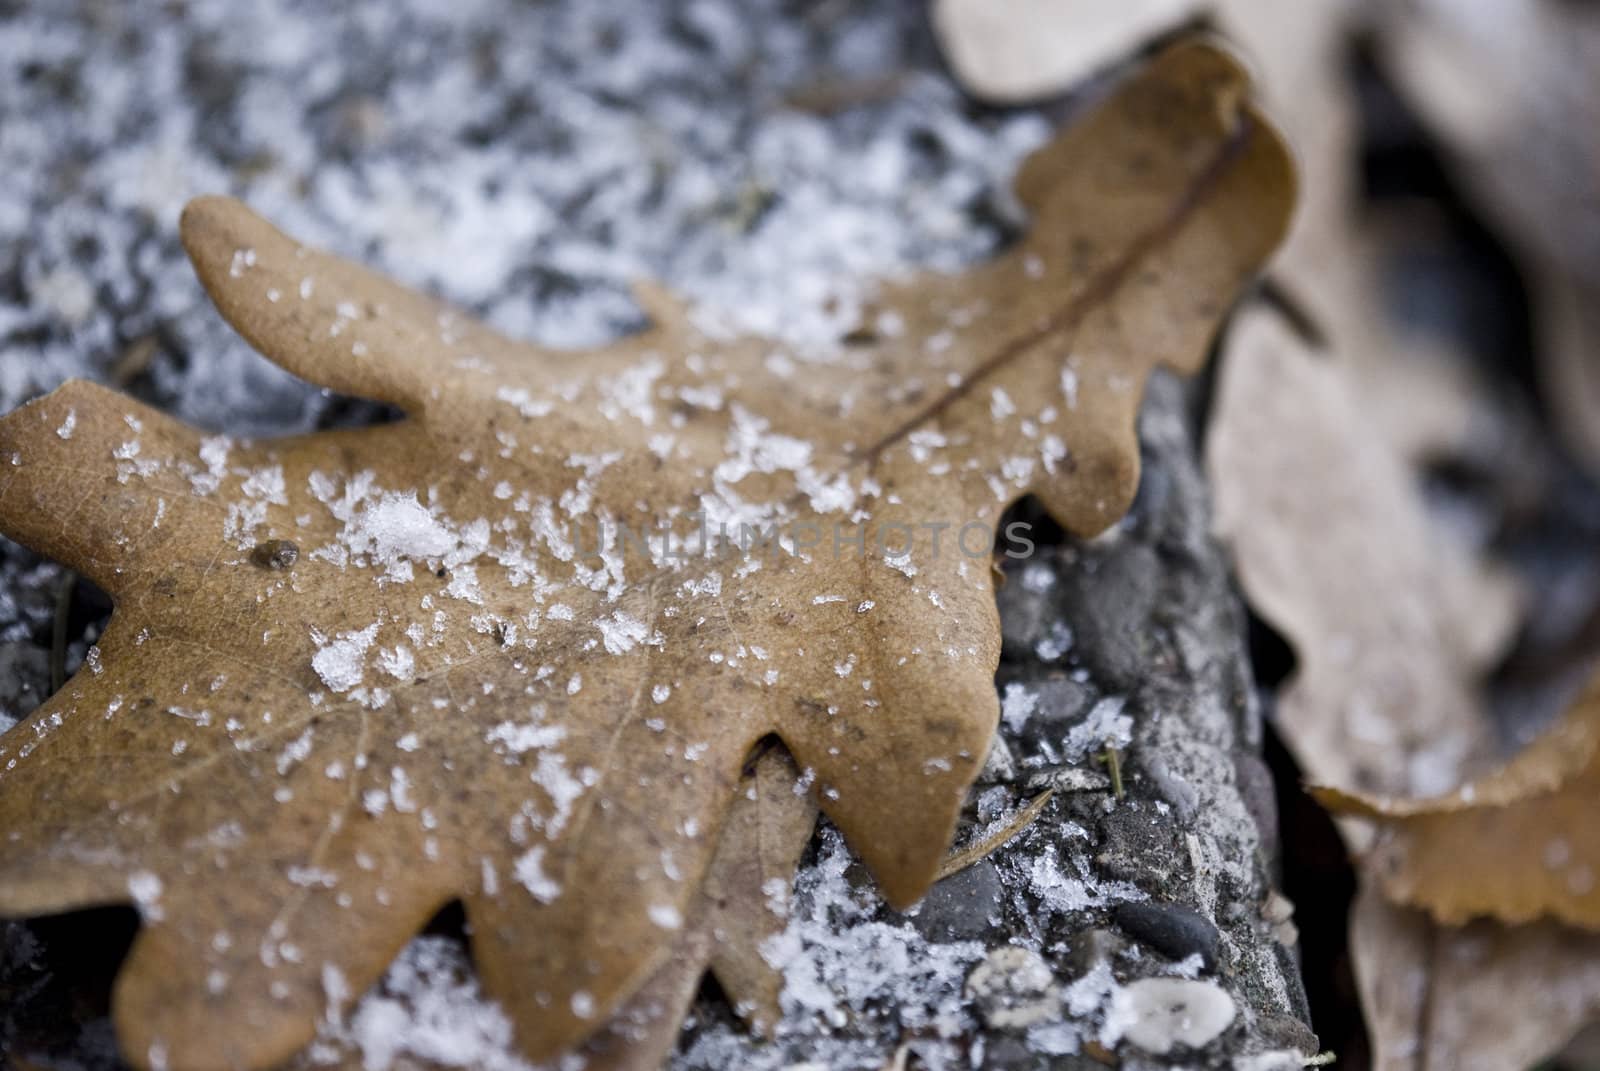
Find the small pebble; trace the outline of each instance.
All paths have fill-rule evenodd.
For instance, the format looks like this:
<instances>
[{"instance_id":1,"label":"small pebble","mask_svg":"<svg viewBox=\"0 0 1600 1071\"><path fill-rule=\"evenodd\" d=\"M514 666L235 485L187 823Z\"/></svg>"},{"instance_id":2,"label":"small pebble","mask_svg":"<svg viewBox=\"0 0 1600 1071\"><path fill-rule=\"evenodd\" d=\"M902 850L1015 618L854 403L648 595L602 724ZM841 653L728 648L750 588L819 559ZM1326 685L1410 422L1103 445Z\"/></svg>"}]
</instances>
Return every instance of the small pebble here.
<instances>
[{"instance_id":1,"label":"small pebble","mask_svg":"<svg viewBox=\"0 0 1600 1071\"><path fill-rule=\"evenodd\" d=\"M967 995L972 998L985 1022L998 1029L1020 1030L1059 1018L1061 1014L1060 989L1050 968L1038 954L1026 948L1007 946L993 950L968 976L965 987Z\"/></svg>"},{"instance_id":2,"label":"small pebble","mask_svg":"<svg viewBox=\"0 0 1600 1071\"><path fill-rule=\"evenodd\" d=\"M1110 929L1094 928L1074 937L1066 962L1074 978L1086 975L1100 963L1110 963L1126 946L1126 939Z\"/></svg>"},{"instance_id":3,"label":"small pebble","mask_svg":"<svg viewBox=\"0 0 1600 1071\"><path fill-rule=\"evenodd\" d=\"M1149 1053L1163 1056L1179 1045L1195 1049L1204 1047L1222 1034L1236 1017L1236 1005L1231 996L1214 982L1176 978L1146 978L1132 983L1114 993L1108 1015L1108 1025L1119 1031L1122 1037Z\"/></svg>"},{"instance_id":4,"label":"small pebble","mask_svg":"<svg viewBox=\"0 0 1600 1071\"><path fill-rule=\"evenodd\" d=\"M930 941L937 943L981 938L988 932L992 918L999 918L1004 890L997 868L991 860L984 859L932 885L911 920L914 927Z\"/></svg>"},{"instance_id":5,"label":"small pebble","mask_svg":"<svg viewBox=\"0 0 1600 1071\"><path fill-rule=\"evenodd\" d=\"M1217 928L1208 918L1192 908L1180 904L1153 902L1123 902L1114 907L1113 917L1117 925L1131 937L1172 960L1183 960L1198 953L1206 971L1216 970L1220 938Z\"/></svg>"},{"instance_id":6,"label":"small pebble","mask_svg":"<svg viewBox=\"0 0 1600 1071\"><path fill-rule=\"evenodd\" d=\"M254 564L263 568L278 570L290 568L298 559L299 551L296 544L287 540L274 539L261 542L254 547L251 553L251 559Z\"/></svg>"}]
</instances>

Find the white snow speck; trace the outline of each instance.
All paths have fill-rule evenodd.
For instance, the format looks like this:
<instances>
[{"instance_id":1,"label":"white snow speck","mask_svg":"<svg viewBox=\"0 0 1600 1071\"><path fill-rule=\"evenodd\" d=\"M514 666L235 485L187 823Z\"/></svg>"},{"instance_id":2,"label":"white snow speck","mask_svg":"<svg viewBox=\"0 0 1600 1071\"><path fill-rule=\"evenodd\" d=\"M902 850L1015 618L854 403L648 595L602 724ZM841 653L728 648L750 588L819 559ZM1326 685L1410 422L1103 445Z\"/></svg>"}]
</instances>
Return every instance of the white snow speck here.
<instances>
[{"instance_id":1,"label":"white snow speck","mask_svg":"<svg viewBox=\"0 0 1600 1071\"><path fill-rule=\"evenodd\" d=\"M648 909L648 916L655 925L665 930L676 930L681 928L683 920L681 914L674 906L667 904L653 904Z\"/></svg>"},{"instance_id":2,"label":"white snow speck","mask_svg":"<svg viewBox=\"0 0 1600 1071\"><path fill-rule=\"evenodd\" d=\"M401 557L417 559L441 558L456 547L456 536L418 501L415 492L385 492L362 512L350 532L351 542L362 544L377 562L388 566Z\"/></svg>"},{"instance_id":3,"label":"white snow speck","mask_svg":"<svg viewBox=\"0 0 1600 1071\"><path fill-rule=\"evenodd\" d=\"M546 850L544 845L538 845L523 853L516 861L513 872L514 877L537 900L542 903L550 903L560 896L562 887L543 871L543 860Z\"/></svg>"},{"instance_id":4,"label":"white snow speck","mask_svg":"<svg viewBox=\"0 0 1600 1071\"><path fill-rule=\"evenodd\" d=\"M644 622L620 610L607 617L596 620L595 624L602 636L603 643L607 652L614 655L623 654L648 638L649 628Z\"/></svg>"},{"instance_id":5,"label":"white snow speck","mask_svg":"<svg viewBox=\"0 0 1600 1071\"><path fill-rule=\"evenodd\" d=\"M1009 733L1016 734L1022 732L1027 720L1034 712L1038 703L1038 697L1026 689L1025 685L1018 683L1010 683L1006 687L1001 704L1001 716Z\"/></svg>"},{"instance_id":6,"label":"white snow speck","mask_svg":"<svg viewBox=\"0 0 1600 1071\"><path fill-rule=\"evenodd\" d=\"M364 677L364 655L376 636L379 626L375 623L358 632L346 633L322 647L313 658L312 667L326 686L335 692L342 693L360 685Z\"/></svg>"},{"instance_id":7,"label":"white snow speck","mask_svg":"<svg viewBox=\"0 0 1600 1071\"><path fill-rule=\"evenodd\" d=\"M136 871L128 875L127 888L142 918L147 922L160 920L163 916L159 901L163 890L163 883L157 875L148 871Z\"/></svg>"}]
</instances>

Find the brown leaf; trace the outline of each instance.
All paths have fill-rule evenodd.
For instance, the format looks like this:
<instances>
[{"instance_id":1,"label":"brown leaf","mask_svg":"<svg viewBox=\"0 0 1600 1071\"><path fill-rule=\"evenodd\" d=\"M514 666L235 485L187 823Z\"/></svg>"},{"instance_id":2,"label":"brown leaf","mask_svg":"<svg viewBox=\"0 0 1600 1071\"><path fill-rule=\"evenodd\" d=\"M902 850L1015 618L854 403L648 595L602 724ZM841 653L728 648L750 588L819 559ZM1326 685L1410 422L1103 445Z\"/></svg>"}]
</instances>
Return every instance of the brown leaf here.
<instances>
[{"instance_id":1,"label":"brown leaf","mask_svg":"<svg viewBox=\"0 0 1600 1071\"><path fill-rule=\"evenodd\" d=\"M1546 922L1510 927L1483 920L1458 929L1440 926L1424 914L1394 905L1369 887L1359 894L1351 912L1350 954L1363 968L1357 973L1372 1043L1373 1071L1495 1071L1533 1067L1559 1050L1584 1024L1600 1016L1600 937Z\"/></svg>"},{"instance_id":2,"label":"brown leaf","mask_svg":"<svg viewBox=\"0 0 1600 1071\"><path fill-rule=\"evenodd\" d=\"M995 103L1014 104L1059 94L1080 86L1087 78L1119 62L1147 42L1195 17L1203 6L1198 0L1014 0L1002 4L977 0L933 0L931 18L941 46L957 78L975 96Z\"/></svg>"},{"instance_id":3,"label":"brown leaf","mask_svg":"<svg viewBox=\"0 0 1600 1071\"><path fill-rule=\"evenodd\" d=\"M1354 7L1340 2L1277 6L1230 0L1220 7L1225 27L1257 66L1264 100L1282 122L1302 164L1303 196L1295 226L1272 272L1313 322L1325 348L1306 359L1337 365L1326 377L1344 380L1350 436L1387 439L1399 461L1416 462L1494 451L1508 440L1500 396L1473 375L1467 361L1392 320L1384 264L1418 233L1357 203L1356 101L1347 62ZM1600 990L1589 939L1554 926L1505 928L1481 923L1463 932L1439 925L1426 915L1394 907L1370 890L1357 899L1350 920L1350 948L1377 1071L1531 1067L1588 1017ZM1302 680L1290 680L1292 717L1327 726L1297 744L1293 724L1281 724L1309 775L1334 780L1350 776L1352 750L1372 762L1385 791L1404 791L1409 774L1400 758L1342 732L1354 719L1339 702L1370 680L1368 662L1353 661L1343 668L1347 686L1322 689L1326 707L1305 707ZM1469 575L1445 586L1460 593L1454 611L1441 607L1436 616L1484 626L1465 648L1492 649L1505 639L1515 603L1503 582L1472 567L1444 533L1430 529L1426 538L1444 561L1437 572ZM1414 669L1465 674L1451 694L1466 693L1470 702L1451 713L1425 701L1417 710L1444 734L1459 736L1462 754L1483 750L1482 702L1473 683L1485 663L1480 657L1442 658L1425 654ZM1343 524L1338 510L1328 510L1298 542L1282 532L1273 552L1289 570L1337 566L1358 588L1373 590L1359 575L1366 556L1341 564L1320 545L1323 526ZM1431 5L1381 2L1366 6L1385 20L1407 21ZM1283 492L1296 497L1296 484L1321 484L1331 470L1285 471ZM1328 662L1331 651L1315 649L1315 637L1293 635L1303 657ZM1281 397L1285 431L1296 422L1304 401ZM1518 5L1500 6L1536 20L1561 16ZM1574 384L1560 396L1580 400L1593 394ZM1504 152L1497 158L1510 168L1529 156ZM1277 518L1240 516L1241 523L1276 524ZM1541 285L1533 297L1548 306L1551 288ZM1404 77L1416 70L1402 58L1396 68ZM1404 719L1411 711L1399 704L1387 712ZM1259 332L1243 334L1245 344L1260 345ZM1345 825L1357 839L1370 831ZM1400 553L1414 562L1416 547ZM1396 779L1385 786L1383 768Z\"/></svg>"},{"instance_id":4,"label":"brown leaf","mask_svg":"<svg viewBox=\"0 0 1600 1071\"><path fill-rule=\"evenodd\" d=\"M1294 192L1281 142L1246 102L1242 70L1216 50L1196 44L1167 52L1025 165L1017 189L1036 216L1029 234L1001 257L958 276L926 276L884 289L876 328L827 353L794 353L769 340L708 335L667 299L652 299L653 327L601 350L560 353L512 341L366 270L301 246L232 200L200 199L184 212L183 241L218 309L264 355L324 387L398 404L403 422L257 443L210 437L107 389L76 381L0 420L0 529L92 578L112 595L117 611L89 666L0 745L0 908L15 915L132 900L145 921L115 988L114 1015L123 1051L142 1067L260 1067L285 1058L310 1038L317 1018L371 985L405 941L446 901L463 901L484 989L507 1009L526 1053L542 1059L584 1039L663 966L707 868L750 746L774 732L817 783L822 804L897 906L916 899L934 876L998 715L992 676L999 648L988 556L1002 510L1031 491L1072 531L1092 535L1121 516L1138 482L1134 425L1143 379L1157 363L1192 371L1230 299L1281 237ZM699 550L696 515L783 530L789 541L726 556ZM981 556L960 550L961 525L983 527ZM296 555L254 552L270 540L294 543Z\"/></svg>"},{"instance_id":5,"label":"brown leaf","mask_svg":"<svg viewBox=\"0 0 1600 1071\"><path fill-rule=\"evenodd\" d=\"M1502 647L1514 622L1518 599L1504 581L1480 571L1433 532L1405 465L1371 426L1343 367L1330 355L1314 355L1276 314L1252 308L1237 320L1230 334L1207 446L1207 466L1216 491L1217 528L1232 548L1241 582L1254 607L1294 645L1299 666L1281 693L1278 714L1287 742L1310 778L1391 792L1436 793L1456 785L1466 761L1483 751L1486 721L1472 681Z\"/></svg>"},{"instance_id":6,"label":"brown leaf","mask_svg":"<svg viewBox=\"0 0 1600 1071\"><path fill-rule=\"evenodd\" d=\"M1241 582L1255 610L1284 633L1298 654L1297 672L1279 688L1277 727L1309 778L1402 792L1453 787L1468 761L1488 753L1487 716L1475 680L1503 646L1516 620L1518 597L1505 581L1475 565L1428 522L1403 458L1380 428L1340 352L1316 352L1273 311L1252 308L1236 319L1227 342L1207 446L1207 467L1215 489L1218 531L1231 543ZM1469 1031L1470 1009L1488 993L1506 992L1536 969L1525 949L1544 940L1497 931L1489 941L1468 937L1364 892L1351 913L1350 947L1377 1071L1467 1066L1455 1057L1469 1051L1477 1067L1515 1067L1531 1042L1524 1031ZM1576 959L1560 957L1545 961L1541 993L1581 994L1589 984ZM1551 1001L1528 1013L1558 1018L1569 1003ZM1346 839L1359 845L1367 831L1345 824ZM1471 957L1470 980L1462 977L1459 961Z\"/></svg>"},{"instance_id":7,"label":"brown leaf","mask_svg":"<svg viewBox=\"0 0 1600 1071\"><path fill-rule=\"evenodd\" d=\"M1593 821L1595 799L1600 798L1600 680L1598 676L1560 722L1501 768L1438 799L1418 800L1355 794L1328 787L1314 789L1318 799L1335 812L1378 820L1383 835L1371 851L1369 864L1392 899L1429 910L1438 920L1455 925L1483 915L1514 924L1547 917L1592 930L1600 927L1600 833Z\"/></svg>"},{"instance_id":8,"label":"brown leaf","mask_svg":"<svg viewBox=\"0 0 1600 1071\"><path fill-rule=\"evenodd\" d=\"M774 750L761 757L732 809L706 878L673 955L599 1034L585 1044L586 1071L651 1071L664 1065L677 1041L680 1024L698 989L702 975L709 968L734 1006L754 1029L769 1034L782 1016L779 1004L782 978L762 953L762 943L782 932L787 916L794 873L813 832L818 808L810 794L797 788L797 772L787 757Z\"/></svg>"},{"instance_id":9,"label":"brown leaf","mask_svg":"<svg viewBox=\"0 0 1600 1071\"><path fill-rule=\"evenodd\" d=\"M1362 5L1371 15L1377 60L1435 138L1443 144L1453 173L1462 177L1464 190L1509 242L1527 279L1537 334L1541 394L1554 415L1556 429L1593 472L1600 472L1600 326L1592 311L1600 288L1600 173L1594 164L1600 153L1600 19L1587 5L1495 3L1490 0L1422 0L1402 5L1380 1Z\"/></svg>"},{"instance_id":10,"label":"brown leaf","mask_svg":"<svg viewBox=\"0 0 1600 1071\"><path fill-rule=\"evenodd\" d=\"M1147 40L1203 14L1243 52L1259 75L1261 97L1285 130L1299 162L1300 196L1293 227L1273 263L1272 281L1290 298L1312 331L1348 363L1351 377L1382 432L1412 461L1430 461L1484 448L1485 439L1503 437L1503 417L1490 405L1491 390L1456 353L1390 317L1383 263L1399 254L1393 231L1360 199L1358 105L1348 62L1349 41L1359 24L1357 8L1343 0L1306 0L1285 6L1255 0L1215 0L1207 5L1172 2L1096 3L994 3L983 0L949 0L934 7L935 24L953 69L971 93L988 100L1036 99L1080 87L1088 74L1121 62ZM1600 375L1586 377L1587 362L1562 364L1567 398L1586 399L1600 389ZM1573 354L1590 335L1571 331L1583 322L1566 316L1558 333Z\"/></svg>"},{"instance_id":11,"label":"brown leaf","mask_svg":"<svg viewBox=\"0 0 1600 1071\"><path fill-rule=\"evenodd\" d=\"M1516 5L1483 0L1422 0L1402 5L1370 0L1362 5L1371 19L1376 58L1446 151L1453 169L1465 179L1468 191L1519 246L1560 262L1564 271L1600 284L1600 206L1594 162L1600 141L1600 19L1581 5Z\"/></svg>"},{"instance_id":12,"label":"brown leaf","mask_svg":"<svg viewBox=\"0 0 1600 1071\"><path fill-rule=\"evenodd\" d=\"M762 943L782 931L787 917L794 873L815 827L817 807L810 793L797 788L798 771L780 748L763 753L741 783L704 882L666 962L580 1049L584 1071L652 1071L665 1065L677 1042L681 1023L696 994L705 970L712 969L725 993L755 1029L767 1032L778 1022L781 977L762 955ZM293 1071L309 1071L314 1068L361 1068L366 1054L338 1027L320 1036L318 1045L291 1065ZM429 1071L446 1066L408 1052L399 1064Z\"/></svg>"}]
</instances>

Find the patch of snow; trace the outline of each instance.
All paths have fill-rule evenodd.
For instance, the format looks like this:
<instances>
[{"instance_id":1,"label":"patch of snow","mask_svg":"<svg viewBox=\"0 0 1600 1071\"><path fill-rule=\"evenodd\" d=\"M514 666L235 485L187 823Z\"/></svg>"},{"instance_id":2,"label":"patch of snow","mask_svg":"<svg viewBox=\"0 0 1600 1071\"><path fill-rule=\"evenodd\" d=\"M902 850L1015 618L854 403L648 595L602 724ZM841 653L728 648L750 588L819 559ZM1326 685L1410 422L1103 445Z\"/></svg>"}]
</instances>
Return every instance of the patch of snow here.
<instances>
[{"instance_id":1,"label":"patch of snow","mask_svg":"<svg viewBox=\"0 0 1600 1071\"><path fill-rule=\"evenodd\" d=\"M1109 748L1126 749L1132 742L1133 719L1123 711L1127 701L1121 697L1110 697L1099 700L1085 717L1071 728L1063 741L1064 752L1071 761L1078 761L1091 752L1098 752Z\"/></svg>"},{"instance_id":2,"label":"patch of snow","mask_svg":"<svg viewBox=\"0 0 1600 1071\"><path fill-rule=\"evenodd\" d=\"M513 870L514 877L540 903L550 903L561 895L561 886L544 872L543 861L546 850L545 846L539 845L530 849L517 858Z\"/></svg>"},{"instance_id":3,"label":"patch of snow","mask_svg":"<svg viewBox=\"0 0 1600 1071\"><path fill-rule=\"evenodd\" d=\"M164 888L162 880L152 872L142 870L129 873L127 880L127 890L142 918L147 922L159 921L163 916L160 900Z\"/></svg>"},{"instance_id":4,"label":"patch of snow","mask_svg":"<svg viewBox=\"0 0 1600 1071\"><path fill-rule=\"evenodd\" d=\"M366 1071L387 1071L403 1057L471 1071L531 1071L530 1066L515 1054L511 1022L499 1005L483 996L462 947L444 937L424 936L413 939L389 968L380 984L360 999L347 1017L330 1016L320 1025L318 1038L309 1054L309 1063L335 1062L339 1051L355 1051Z\"/></svg>"},{"instance_id":5,"label":"patch of snow","mask_svg":"<svg viewBox=\"0 0 1600 1071\"><path fill-rule=\"evenodd\" d=\"M1020 734L1025 726L1028 718L1032 716L1038 706L1038 696L1028 690L1024 684L1012 682L1007 684L1001 700L1001 717L1008 732L1014 735Z\"/></svg>"},{"instance_id":6,"label":"patch of snow","mask_svg":"<svg viewBox=\"0 0 1600 1071\"><path fill-rule=\"evenodd\" d=\"M360 631L343 633L329 643L314 632L313 639L321 646L312 660L313 669L328 688L337 693L347 692L361 684L365 673L364 655L376 637L379 627L377 622Z\"/></svg>"}]
</instances>

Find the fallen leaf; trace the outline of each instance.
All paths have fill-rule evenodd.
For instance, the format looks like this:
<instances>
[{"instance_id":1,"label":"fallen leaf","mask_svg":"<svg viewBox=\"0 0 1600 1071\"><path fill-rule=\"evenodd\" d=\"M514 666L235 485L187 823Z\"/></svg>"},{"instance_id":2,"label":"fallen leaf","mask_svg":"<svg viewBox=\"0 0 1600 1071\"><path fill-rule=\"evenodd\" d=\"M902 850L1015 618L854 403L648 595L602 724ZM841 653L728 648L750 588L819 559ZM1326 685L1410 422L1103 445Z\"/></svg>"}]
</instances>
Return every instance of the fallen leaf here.
<instances>
[{"instance_id":1,"label":"fallen leaf","mask_svg":"<svg viewBox=\"0 0 1600 1071\"><path fill-rule=\"evenodd\" d=\"M1408 462L1421 465L1479 450L1503 417L1491 406L1493 392L1462 353L1395 314L1388 266L1414 244L1408 208L1382 213L1364 198L1360 183L1360 126L1356 84L1350 73L1350 41L1363 27L1359 7L1342 0L1312 0L1294 5L1270 5L1251 0L1221 0L1214 9L1221 25L1260 72L1261 93L1275 116L1280 117L1301 166L1303 192L1294 225L1273 266L1273 276L1339 362L1374 426Z\"/></svg>"},{"instance_id":2,"label":"fallen leaf","mask_svg":"<svg viewBox=\"0 0 1600 1071\"><path fill-rule=\"evenodd\" d=\"M1515 924L1547 917L1590 930L1600 929L1600 832L1593 821L1595 799L1600 798L1600 680L1598 676L1558 723L1502 767L1439 798L1424 800L1356 794L1332 786L1313 789L1318 799L1336 813L1377 820L1382 832L1367 861L1390 897L1402 903L1422 907L1449 925L1484 916Z\"/></svg>"},{"instance_id":3,"label":"fallen leaf","mask_svg":"<svg viewBox=\"0 0 1600 1071\"><path fill-rule=\"evenodd\" d=\"M1534 1067L1561 1049L1584 1024L1600 1017L1600 937L1546 922L1510 927L1482 920L1459 929L1440 926L1421 913L1391 904L1376 889L1364 888L1351 911L1351 956L1369 968L1360 975L1375 1071L1425 1071L1444 1067L1457 1071L1499 1071Z\"/></svg>"},{"instance_id":4,"label":"fallen leaf","mask_svg":"<svg viewBox=\"0 0 1600 1071\"><path fill-rule=\"evenodd\" d=\"M1600 208L1593 165L1600 141L1600 17L1580 5L1525 5L1498 0L1421 0L1401 5L1370 1L1362 5L1371 21L1378 60L1447 151L1479 203L1519 241L1559 260L1569 272L1600 283Z\"/></svg>"},{"instance_id":5,"label":"fallen leaf","mask_svg":"<svg viewBox=\"0 0 1600 1071\"><path fill-rule=\"evenodd\" d=\"M1516 621L1519 597L1505 580L1475 564L1430 525L1395 442L1380 433L1338 352L1315 352L1275 311L1253 307L1237 317L1226 342L1205 458L1216 497L1217 530L1231 546L1241 584L1254 609L1283 633L1297 652L1297 670L1278 690L1276 726L1307 776L1324 782L1373 786L1392 793L1453 788L1469 763L1490 754L1486 712L1474 682L1503 648ZM1470 1050L1475 1067L1519 1067L1532 1041L1524 1030L1472 1031L1470 1009L1487 994L1508 992L1543 963L1541 996L1563 993L1564 1009L1590 988L1580 959L1535 957L1542 938L1503 930L1487 942L1466 936L1364 891L1350 912L1350 950L1377 1071L1413 1071L1462 1065L1453 1055ZM1347 822L1340 827L1348 842L1361 847L1369 832ZM1471 979L1457 977L1456 960L1474 954ZM1554 997L1540 1006L1555 1017ZM1552 1049L1566 1036L1548 1036Z\"/></svg>"},{"instance_id":6,"label":"fallen leaf","mask_svg":"<svg viewBox=\"0 0 1600 1071\"><path fill-rule=\"evenodd\" d=\"M1273 263L1273 279L1344 362L1380 427L1406 458L1422 464L1480 447L1499 416L1487 402L1491 391L1454 352L1386 314L1384 262L1397 254L1395 234L1360 203L1358 105L1348 62L1350 39L1362 25L1359 7L1342 0L1307 0L1291 5L1262 4L1257 0L1214 0L1209 4L1156 1L1126 3L941 0L932 8L942 47L962 84L979 98L1004 101L1035 100L1080 86L1090 74L1126 60L1138 47L1190 20L1204 17L1240 49L1258 73L1261 96L1290 139L1299 164L1301 194L1291 230ZM1586 365L1562 364L1565 380L1582 389L1571 398L1590 394ZM1558 333L1572 352L1587 335L1573 334L1569 316Z\"/></svg>"},{"instance_id":7,"label":"fallen leaf","mask_svg":"<svg viewBox=\"0 0 1600 1071\"><path fill-rule=\"evenodd\" d=\"M1454 173L1462 177L1465 192L1509 241L1528 280L1538 342L1540 391L1566 441L1592 471L1600 472L1600 329L1591 312L1600 289L1600 120L1600 20L1587 5L1506 3L1502 0L1424 0L1403 4L1370 1L1362 5L1371 20L1377 60L1431 133L1443 143Z\"/></svg>"},{"instance_id":8,"label":"fallen leaf","mask_svg":"<svg viewBox=\"0 0 1600 1071\"><path fill-rule=\"evenodd\" d=\"M1207 468L1216 493L1216 529L1232 549L1239 578L1253 607L1288 639L1297 653L1297 670L1280 692L1277 716L1287 743L1309 776L1323 782L1414 794L1440 793L1456 785L1467 762L1485 752L1487 723L1473 681L1502 650L1516 621L1517 592L1496 574L1486 573L1436 535L1403 463L1370 424L1344 369L1331 355L1314 355L1277 314L1253 307L1237 319L1230 333L1207 444Z\"/></svg>"},{"instance_id":9,"label":"fallen leaf","mask_svg":"<svg viewBox=\"0 0 1600 1071\"><path fill-rule=\"evenodd\" d=\"M758 1032L770 1035L779 1022L782 978L763 953L763 944L783 931L788 915L794 875L816 825L817 807L811 794L798 786L799 772L782 752L772 751L762 756L746 780L742 797L735 802L684 931L671 957L600 1034L586 1043L586 1071L650 1071L664 1065L677 1040L680 1025L700 985L701 977L709 968L738 1013Z\"/></svg>"},{"instance_id":10,"label":"fallen leaf","mask_svg":"<svg viewBox=\"0 0 1600 1071\"><path fill-rule=\"evenodd\" d=\"M815 827L817 808L811 793L797 787L798 772L780 748L764 752L743 779L699 893L667 960L580 1050L584 1071L652 1071L665 1065L678 1040L681 1024L709 968L739 1013L758 1031L769 1033L780 1017L781 976L761 953L764 942L782 932L787 917L794 873ZM297 1069L362 1067L367 1055L345 1030L320 1037L317 1051L305 1054L292 1065ZM407 1054L406 1066L433 1069L448 1065Z\"/></svg>"},{"instance_id":11,"label":"fallen leaf","mask_svg":"<svg viewBox=\"0 0 1600 1071\"><path fill-rule=\"evenodd\" d=\"M1204 5L1196 0L932 0L931 19L941 47L958 79L974 95L991 103L1012 104L1036 100L1080 86L1087 78L1123 60L1140 46L1194 17Z\"/></svg>"},{"instance_id":12,"label":"fallen leaf","mask_svg":"<svg viewBox=\"0 0 1600 1071\"><path fill-rule=\"evenodd\" d=\"M0 529L95 581L114 598L116 613L84 670L0 744L0 910L17 915L132 901L144 923L115 986L114 1017L122 1050L140 1067L261 1067L289 1056L366 987L441 904L463 901L484 990L508 1010L522 1049L538 1060L583 1041L664 965L701 883L751 745L776 732L893 905L908 905L932 880L998 717L992 677L999 650L989 559L1002 510L1033 492L1070 531L1093 535L1122 515L1137 485L1136 415L1144 377L1158 364L1193 371L1230 300L1280 239L1293 199L1292 169L1279 139L1246 101L1246 77L1226 54L1193 44L1167 52L1023 166L1016 187L1035 224L1010 251L959 276L926 275L883 289L878 320L835 350L813 353L708 332L667 298L650 296L653 327L599 351L555 352L512 341L355 265L300 246L233 200L202 198L184 212L183 242L221 314L264 355L321 386L398 405L401 423L255 442L208 436L97 385L74 382L0 420ZM783 537L727 554L696 535L703 520Z\"/></svg>"},{"instance_id":13,"label":"fallen leaf","mask_svg":"<svg viewBox=\"0 0 1600 1071\"><path fill-rule=\"evenodd\" d=\"M1304 191L1296 223L1272 270L1322 338L1319 352L1271 327L1237 332L1223 347L1224 370L1237 357L1237 346L1277 345L1301 352L1295 362L1328 364L1321 378L1341 380L1347 429L1362 427L1369 443L1350 457L1367 457L1389 443L1388 488L1407 474L1396 465L1473 457L1508 438L1496 396L1456 353L1394 321L1383 266L1412 235L1359 204L1356 88L1349 76L1349 40L1364 12L1342 2L1269 6L1241 0L1219 5L1222 24L1259 70L1262 97L1283 123L1301 163ZM1565 944L1540 927L1511 929L1483 924L1461 933L1364 891L1351 910L1350 950L1377 1071L1420 1071L1442 1067L1530 1067L1587 1019L1597 981L1585 958L1588 939L1569 933ZM1391 730L1352 735L1370 722L1360 696L1399 651L1337 665L1343 610L1356 601L1351 592L1321 613L1323 648L1315 635L1291 635L1302 658L1302 675L1285 682L1280 698L1281 730L1309 776L1348 785L1358 763L1372 770L1375 784L1402 793L1418 771L1383 742ZM1475 683L1515 621L1517 600L1497 574L1472 563L1446 534L1428 526L1425 545L1401 548L1401 560L1433 555L1456 607L1440 606L1406 632L1429 651L1410 670L1461 675L1449 694L1469 693L1467 704L1447 710L1429 698L1413 711L1439 732L1437 750L1467 756L1488 754L1486 723ZM1320 598L1297 572L1333 568L1327 588L1354 587L1388 603L1366 553L1343 561L1321 542L1327 525L1344 527L1336 506L1314 519L1298 508L1288 514L1313 525L1299 534L1254 531L1276 580L1302 599ZM1316 469L1282 470L1277 492L1259 488L1251 500L1259 510L1323 482L1344 465L1341 452ZM1245 447L1265 430L1260 414L1243 404L1234 410L1255 428L1239 438L1237 459L1262 471L1271 464ZM1303 401L1280 396L1278 433L1295 435ZM1414 19L1422 5L1365 4L1380 21ZM1304 661L1310 658L1332 675L1315 698L1306 692ZM1249 515L1247 504L1234 512L1238 524L1266 527L1283 523L1282 513ZM1447 624L1440 643L1428 643L1427 616ZM1427 779L1437 790L1455 782L1441 766ZM1384 714L1406 720L1414 712L1403 703L1385 706ZM1413 532L1422 513L1414 502L1402 510ZM1359 844L1368 831L1345 824L1341 828ZM1354 474L1335 483L1357 491L1362 477ZM1244 574L1251 550L1235 548ZM1567 389L1566 397L1582 399L1587 391Z\"/></svg>"}]
</instances>

